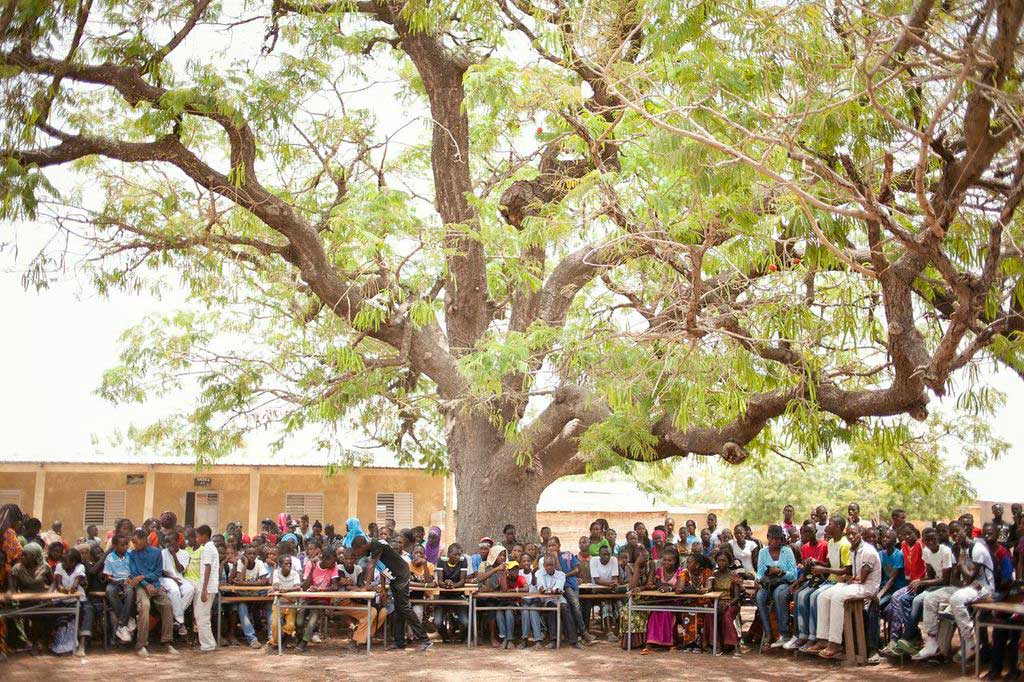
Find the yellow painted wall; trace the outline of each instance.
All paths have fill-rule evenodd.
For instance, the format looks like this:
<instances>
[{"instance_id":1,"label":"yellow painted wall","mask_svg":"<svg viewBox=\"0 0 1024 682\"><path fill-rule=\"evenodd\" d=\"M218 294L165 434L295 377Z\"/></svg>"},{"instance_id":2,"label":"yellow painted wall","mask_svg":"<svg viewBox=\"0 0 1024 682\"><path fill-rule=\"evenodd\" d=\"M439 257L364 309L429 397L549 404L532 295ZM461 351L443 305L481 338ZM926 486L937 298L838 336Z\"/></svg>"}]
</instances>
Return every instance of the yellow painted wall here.
<instances>
[{"instance_id":1,"label":"yellow painted wall","mask_svg":"<svg viewBox=\"0 0 1024 682\"><path fill-rule=\"evenodd\" d=\"M346 474L340 473L330 477L325 476L323 470L310 468L308 473L279 473L272 469L260 468L260 480L259 521L268 518L276 520L278 514L284 511L285 498L288 493L322 493L324 497L324 511L325 519L320 519L323 524L332 523L343 528L347 510L347 485ZM311 525L317 519L310 518Z\"/></svg>"},{"instance_id":2,"label":"yellow painted wall","mask_svg":"<svg viewBox=\"0 0 1024 682\"><path fill-rule=\"evenodd\" d=\"M34 502L34 496L36 476L36 472L3 472L0 476L0 489L20 491L21 494L19 506L23 512L31 516L33 512Z\"/></svg>"},{"instance_id":3,"label":"yellow painted wall","mask_svg":"<svg viewBox=\"0 0 1024 682\"><path fill-rule=\"evenodd\" d=\"M241 521L243 525L247 522L249 502L249 475L245 473L232 473L218 474L208 470L197 473L193 472L173 473L157 472L155 481L153 511L153 515L157 516L164 511L171 511L176 514L180 524L185 522L185 499L188 491L219 492L219 524L222 528L228 521ZM194 484L195 477L208 478L212 481L208 487L197 488Z\"/></svg>"},{"instance_id":4,"label":"yellow painted wall","mask_svg":"<svg viewBox=\"0 0 1024 682\"><path fill-rule=\"evenodd\" d=\"M113 491L118 490L126 491L125 507L126 517L140 524L143 514L145 485L126 485L126 477L127 473L145 473L127 469L121 472L98 472L85 470L75 471L47 471L44 501L44 517L42 521L44 530L49 528L51 523L57 519L62 520L65 539L72 541L84 535L84 519L85 491L90 490Z\"/></svg>"},{"instance_id":5,"label":"yellow painted wall","mask_svg":"<svg viewBox=\"0 0 1024 682\"><path fill-rule=\"evenodd\" d=\"M185 493L194 489L220 492L219 526L223 527L228 521L239 521L248 526L250 473L257 471L257 467L213 467L198 473L187 467L152 467L74 464L45 464L46 480L42 520L44 530L56 519L63 521L65 538L72 540L82 537L85 490L124 490L126 494L125 515L138 526L144 520L146 484L127 485L126 474L140 474L153 477L152 515L171 510L184 522ZM334 523L340 532L349 514L349 484L356 492L356 511L364 526L376 519L376 493L413 493L414 525L430 526L432 519L443 519L445 478L417 470L379 469L354 469L327 476L322 469L291 467L259 467L260 485L257 519L275 518L283 510L286 493L323 493L325 506L324 523ZM32 514L36 474L35 465L13 465L9 467L0 464L0 488L22 490L22 510ZM197 476L211 478L210 487L196 488L193 481Z\"/></svg>"},{"instance_id":6,"label":"yellow painted wall","mask_svg":"<svg viewBox=\"0 0 1024 682\"><path fill-rule=\"evenodd\" d=\"M430 526L431 514L444 509L444 477L431 475L422 471L390 470L360 470L358 482L358 515L364 527L369 523L376 520L376 493L413 492L414 525Z\"/></svg>"}]
</instances>

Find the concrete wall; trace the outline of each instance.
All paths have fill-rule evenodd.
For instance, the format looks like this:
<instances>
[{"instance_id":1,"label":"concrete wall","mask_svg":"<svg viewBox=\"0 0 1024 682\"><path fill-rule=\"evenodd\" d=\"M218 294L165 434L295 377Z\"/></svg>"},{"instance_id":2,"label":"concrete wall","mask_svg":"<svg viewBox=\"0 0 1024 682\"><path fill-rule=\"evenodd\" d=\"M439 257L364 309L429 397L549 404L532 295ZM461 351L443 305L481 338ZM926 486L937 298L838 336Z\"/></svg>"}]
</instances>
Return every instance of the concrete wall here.
<instances>
[{"instance_id":1,"label":"concrete wall","mask_svg":"<svg viewBox=\"0 0 1024 682\"><path fill-rule=\"evenodd\" d=\"M72 541L84 535L84 512L85 494L86 490L114 491L121 490L125 491L125 517L135 520L143 519L145 485L126 485L126 472L86 471L47 471L45 485L43 528L47 530L54 519L62 520L65 536Z\"/></svg>"},{"instance_id":2,"label":"concrete wall","mask_svg":"<svg viewBox=\"0 0 1024 682\"><path fill-rule=\"evenodd\" d=\"M348 513L348 476L358 476L355 470L347 473L339 473L329 477L324 475L322 470L311 470L307 473L276 473L273 469L261 468L260 478L259 519L271 518L276 520L277 515L285 509L285 498L288 493L322 493L324 497L324 518L319 520L324 524L333 522L336 527L343 527ZM311 524L317 519L310 518Z\"/></svg>"},{"instance_id":3,"label":"concrete wall","mask_svg":"<svg viewBox=\"0 0 1024 682\"><path fill-rule=\"evenodd\" d=\"M33 509L36 475L34 472L4 472L0 477L0 489L7 490L20 491L20 501L19 505L22 511L31 514Z\"/></svg>"},{"instance_id":4,"label":"concrete wall","mask_svg":"<svg viewBox=\"0 0 1024 682\"><path fill-rule=\"evenodd\" d=\"M0 464L0 489L20 490L22 511L42 520L44 530L57 518L63 522L65 538L72 541L84 535L84 503L86 490L125 491L125 515L137 525L146 518L170 510L184 522L186 492L219 492L219 523L221 530L228 521L241 521L248 533L264 518L275 518L284 509L285 495L289 493L323 493L325 509L323 523L334 523L341 532L348 516L357 515L365 525L375 520L377 492L405 492L413 494L414 525L431 525L431 519L446 519L445 492L446 479L420 470L357 468L326 477L324 470L314 467L271 467L217 466L198 472L189 466L169 465ZM127 474L142 475L140 484L127 485ZM197 487L194 480L198 477L210 479L210 485ZM43 492L41 501L35 498L36 489Z\"/></svg>"}]
</instances>

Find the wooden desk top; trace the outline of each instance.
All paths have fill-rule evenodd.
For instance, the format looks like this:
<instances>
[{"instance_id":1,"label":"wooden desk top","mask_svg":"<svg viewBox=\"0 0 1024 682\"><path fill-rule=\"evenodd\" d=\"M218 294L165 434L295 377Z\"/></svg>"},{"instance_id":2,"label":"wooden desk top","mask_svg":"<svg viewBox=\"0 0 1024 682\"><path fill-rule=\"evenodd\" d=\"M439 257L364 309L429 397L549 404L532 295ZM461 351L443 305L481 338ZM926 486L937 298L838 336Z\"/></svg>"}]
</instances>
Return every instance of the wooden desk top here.
<instances>
[{"instance_id":1,"label":"wooden desk top","mask_svg":"<svg viewBox=\"0 0 1024 682\"><path fill-rule=\"evenodd\" d=\"M270 585L242 585L224 584L218 586L219 592L239 592L237 593L251 592L270 591L273 587Z\"/></svg>"},{"instance_id":2,"label":"wooden desk top","mask_svg":"<svg viewBox=\"0 0 1024 682\"><path fill-rule=\"evenodd\" d=\"M977 602L972 605L974 609L989 611L994 613L998 613L1016 615L1024 615L1024 603L996 602Z\"/></svg>"},{"instance_id":3,"label":"wooden desk top","mask_svg":"<svg viewBox=\"0 0 1024 682\"><path fill-rule=\"evenodd\" d=\"M727 592L715 591L699 594L695 593L685 594L680 594L672 592L662 592L655 590L646 590L638 593L636 596L643 597L654 597L678 599L688 600L709 599L720 599L727 596Z\"/></svg>"},{"instance_id":4,"label":"wooden desk top","mask_svg":"<svg viewBox=\"0 0 1024 682\"><path fill-rule=\"evenodd\" d=\"M320 599L371 599L378 596L378 592L372 591L332 591L334 592L320 591L307 592L301 591L275 593L275 595L285 599L311 599L315 598Z\"/></svg>"},{"instance_id":5,"label":"wooden desk top","mask_svg":"<svg viewBox=\"0 0 1024 682\"><path fill-rule=\"evenodd\" d=\"M519 592L479 592L474 595L478 598L495 598L518 599L553 598L559 597L563 595L552 594Z\"/></svg>"},{"instance_id":6,"label":"wooden desk top","mask_svg":"<svg viewBox=\"0 0 1024 682\"><path fill-rule=\"evenodd\" d=\"M77 599L82 596L79 594L67 594L58 592L48 591L44 592L10 593L10 595L0 592L0 602L15 601L53 601L65 599Z\"/></svg>"}]
</instances>

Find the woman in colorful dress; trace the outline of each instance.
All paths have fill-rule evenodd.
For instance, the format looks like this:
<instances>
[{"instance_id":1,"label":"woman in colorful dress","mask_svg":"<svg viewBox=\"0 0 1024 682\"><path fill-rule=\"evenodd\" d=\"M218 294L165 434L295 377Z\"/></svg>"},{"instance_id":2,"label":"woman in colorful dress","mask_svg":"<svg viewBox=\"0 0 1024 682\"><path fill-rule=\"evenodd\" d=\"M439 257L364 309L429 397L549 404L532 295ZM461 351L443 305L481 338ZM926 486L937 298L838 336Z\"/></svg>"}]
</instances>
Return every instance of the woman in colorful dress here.
<instances>
[{"instance_id":1,"label":"woman in colorful dress","mask_svg":"<svg viewBox=\"0 0 1024 682\"><path fill-rule=\"evenodd\" d=\"M675 629L678 614L670 611L653 611L649 613L645 645L641 652L644 656L653 652L652 645L667 647L671 650L677 650L675 639ZM680 558L674 546L666 546L662 554L661 563L655 570L648 588L667 593L673 593L681 577L686 572L680 566Z\"/></svg>"},{"instance_id":2,"label":"woman in colorful dress","mask_svg":"<svg viewBox=\"0 0 1024 682\"><path fill-rule=\"evenodd\" d=\"M713 578L709 560L701 555L691 554L687 556L686 566L680 573L675 589L676 593L701 594L708 592L708 587ZM707 640L706 634L705 621L703 614L687 613L681 613L682 631L682 647L683 651L698 652L703 651ZM696 604L710 606L713 602L709 600L699 600Z\"/></svg>"},{"instance_id":3,"label":"woman in colorful dress","mask_svg":"<svg viewBox=\"0 0 1024 682\"><path fill-rule=\"evenodd\" d=\"M14 564L19 560L22 554L22 546L18 540L18 536L24 516L19 507L14 504L7 504L0 507L0 589L6 590L8 585L8 577ZM0 661L8 655L7 632L6 619L0 619Z\"/></svg>"},{"instance_id":4,"label":"woman in colorful dress","mask_svg":"<svg viewBox=\"0 0 1024 682\"><path fill-rule=\"evenodd\" d=\"M627 608L621 608L620 613L620 646L624 649L635 646L640 647L645 646L648 621L648 612L642 611L633 611L631 617ZM655 564L650 558L648 550L643 545L639 545L634 550L635 559L630 566L628 582L630 594L635 595L647 587Z\"/></svg>"},{"instance_id":5,"label":"woman in colorful dress","mask_svg":"<svg viewBox=\"0 0 1024 682\"><path fill-rule=\"evenodd\" d=\"M737 656L739 651L738 627L736 621L740 614L740 602L743 595L743 579L734 569L732 565L733 560L729 552L723 551L716 555L716 569L708 582L708 590L723 593L727 595L718 601L718 645L720 653L731 649ZM714 620L711 614L704 614L705 632L712 632L714 625Z\"/></svg>"}]
</instances>

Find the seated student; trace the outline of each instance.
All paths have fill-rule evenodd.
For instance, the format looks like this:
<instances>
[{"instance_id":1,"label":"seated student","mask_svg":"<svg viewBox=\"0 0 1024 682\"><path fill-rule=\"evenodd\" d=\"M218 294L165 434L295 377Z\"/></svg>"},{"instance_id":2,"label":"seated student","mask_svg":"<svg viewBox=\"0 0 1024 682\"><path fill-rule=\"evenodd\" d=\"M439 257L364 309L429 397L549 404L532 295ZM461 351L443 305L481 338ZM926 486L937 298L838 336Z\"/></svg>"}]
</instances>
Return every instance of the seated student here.
<instances>
[{"instance_id":1,"label":"seated student","mask_svg":"<svg viewBox=\"0 0 1024 682\"><path fill-rule=\"evenodd\" d=\"M480 565L485 561L493 545L493 541L490 537L485 537L480 540L477 553L470 556L468 561L470 568L468 580L476 580Z\"/></svg>"},{"instance_id":2,"label":"seated student","mask_svg":"<svg viewBox=\"0 0 1024 682\"><path fill-rule=\"evenodd\" d=\"M591 578L595 584L615 590L619 587L620 583L619 567L617 558L611 555L611 548L607 545L601 545L597 556L592 556L590 560L590 568ZM619 638L615 631L619 616L618 609L620 603L619 599L598 600L601 611L601 620L602 628L608 641L615 641Z\"/></svg>"},{"instance_id":3,"label":"seated student","mask_svg":"<svg viewBox=\"0 0 1024 682\"><path fill-rule=\"evenodd\" d=\"M292 560L291 556L284 556L274 571L271 585L274 591L280 593L294 592L300 590L302 586L302 579L298 572L292 569ZM280 631L285 635L292 638L295 634L296 608L292 606L282 606L280 617L284 620ZM266 650L272 653L276 652L277 639L279 635L277 630L279 617L276 604L272 607L271 624L271 635L266 644Z\"/></svg>"},{"instance_id":4,"label":"seated student","mask_svg":"<svg viewBox=\"0 0 1024 682\"><path fill-rule=\"evenodd\" d=\"M701 539L696 530L696 522L691 519L686 521L685 526L686 530L685 541L688 547L699 541Z\"/></svg>"},{"instance_id":5,"label":"seated student","mask_svg":"<svg viewBox=\"0 0 1024 682\"><path fill-rule=\"evenodd\" d=\"M358 607L358 610L344 611L346 617L355 623L355 631L347 645L348 651L356 651L367 643L367 637L371 636L384 621L385 609L378 609L372 606L368 617L364 602L341 599L338 604ZM351 549L340 550L342 559L338 562L338 589L342 591L357 590L364 584L364 573L361 566L356 563L354 554Z\"/></svg>"},{"instance_id":6,"label":"seated student","mask_svg":"<svg viewBox=\"0 0 1024 682\"><path fill-rule=\"evenodd\" d=\"M504 570L496 574L498 581L497 591L504 592L528 592L529 588L524 577L519 574L519 565L517 561L507 561ZM510 649L515 645L515 618L516 610L510 609L496 612L498 634L502 642L503 648ZM513 601L508 603L517 606L521 604Z\"/></svg>"},{"instance_id":7,"label":"seated student","mask_svg":"<svg viewBox=\"0 0 1024 682\"><path fill-rule=\"evenodd\" d=\"M723 652L732 651L738 654L738 634L735 622L740 613L740 602L743 595L743 578L732 569L730 555L725 551L716 556L716 567L706 587L710 591L723 592L730 596L718 601L718 628L717 637ZM714 625L714 620L711 614L704 614L704 626L705 632L712 632Z\"/></svg>"},{"instance_id":8,"label":"seated student","mask_svg":"<svg viewBox=\"0 0 1024 682\"><path fill-rule=\"evenodd\" d=\"M149 545L147 533L140 528L134 532L131 538L132 550L129 554L130 582L134 586L137 611L137 654L142 657L148 657L149 621L151 607L154 603L159 611L161 626L161 643L165 645L168 653L177 653L172 645L173 635L173 614L170 600L160 584L163 572L162 551Z\"/></svg>"},{"instance_id":9,"label":"seated student","mask_svg":"<svg viewBox=\"0 0 1024 682\"><path fill-rule=\"evenodd\" d=\"M828 564L816 564L811 570L811 574L825 577L825 583L813 590L802 590L797 601L798 638L806 642L799 647L800 651L807 653L813 646L815 652L822 650L827 645L823 642L820 648L816 646L817 641L819 609L821 595L838 585L839 577L849 575L850 571L850 540L845 536L846 517L832 514L826 527L828 547L827 554ZM791 647L797 645L800 641L791 643Z\"/></svg>"},{"instance_id":10,"label":"seated student","mask_svg":"<svg viewBox=\"0 0 1024 682\"><path fill-rule=\"evenodd\" d=\"M1009 593L1013 585L1013 562L1011 554L1000 540L1000 528L994 521L984 524L983 529L983 538L993 560L993 590L992 597L993 601L1003 601Z\"/></svg>"},{"instance_id":11,"label":"seated student","mask_svg":"<svg viewBox=\"0 0 1024 682\"><path fill-rule=\"evenodd\" d=\"M521 639L516 648L525 649L530 646L529 638L532 634L533 646L540 646L542 642L542 626L539 612L530 610L520 611L521 621ZM524 551L520 559L520 574L526 584L527 590L531 593L537 593L535 573L542 569L536 564L533 553ZM524 601L524 605L536 605L536 603ZM536 545L533 550L536 551Z\"/></svg>"},{"instance_id":12,"label":"seated student","mask_svg":"<svg viewBox=\"0 0 1024 682\"><path fill-rule=\"evenodd\" d=\"M163 568L163 577L159 583L166 591L171 603L177 630L179 636L184 637L188 634L185 625L185 610L190 607L194 598L194 585L183 578L190 561L190 555L188 551L180 548L178 544L179 534L176 530L164 531L162 556Z\"/></svg>"},{"instance_id":13,"label":"seated student","mask_svg":"<svg viewBox=\"0 0 1024 682\"><path fill-rule=\"evenodd\" d=\"M800 529L801 538L800 555L800 561L798 567L799 576L790 586L791 595L795 606L800 604L802 599L806 600L810 594L826 582L826 576L814 574L812 570L815 566L828 563L828 544L817 539L815 526L813 522L803 523ZM800 634L800 625L798 617L798 624L793 629L796 635L784 644L783 648L788 651L796 650L807 643L806 639Z\"/></svg>"},{"instance_id":14,"label":"seated student","mask_svg":"<svg viewBox=\"0 0 1024 682\"><path fill-rule=\"evenodd\" d=\"M57 567L61 562L65 549L65 548L62 542L55 542L46 546L46 561L51 571L55 571Z\"/></svg>"},{"instance_id":15,"label":"seated student","mask_svg":"<svg viewBox=\"0 0 1024 682\"><path fill-rule=\"evenodd\" d=\"M58 520L54 520L51 526L51 529L43 534L43 540L47 548L51 545L56 543L62 545L66 551L69 547L68 543L62 538L62 522Z\"/></svg>"},{"instance_id":16,"label":"seated student","mask_svg":"<svg viewBox=\"0 0 1024 682\"><path fill-rule=\"evenodd\" d=\"M250 545L244 551L242 556L233 567L228 578L229 584L234 584L252 586L269 586L271 581L270 573L265 563L257 558L255 548ZM242 628L243 634L251 648L257 649L261 646L258 640L250 615L248 602L242 602L237 605L238 618ZM256 607L262 609L269 620L269 605L262 602L253 602Z\"/></svg>"},{"instance_id":17,"label":"seated student","mask_svg":"<svg viewBox=\"0 0 1024 682\"><path fill-rule=\"evenodd\" d=\"M129 538L123 535L115 535L113 539L113 549L105 556L103 571L107 581L105 592L107 600L116 619L115 637L125 643L131 642L132 638L131 631L134 627L134 621L131 617L131 611L135 600L134 593L134 585L129 579L131 575L128 554Z\"/></svg>"},{"instance_id":18,"label":"seated student","mask_svg":"<svg viewBox=\"0 0 1024 682\"><path fill-rule=\"evenodd\" d=\"M84 590L86 579L86 571L78 549L70 548L64 554L54 573L54 591L73 596L79 607L80 627L78 634L74 631L75 617L61 614L56 619L50 650L57 655L67 654L77 650L77 656L85 656L85 639L90 636L93 619L93 613Z\"/></svg>"},{"instance_id":19,"label":"seated student","mask_svg":"<svg viewBox=\"0 0 1024 682\"><path fill-rule=\"evenodd\" d=\"M628 559L631 564L635 559L635 553L640 544L639 542L637 533L631 530L626 533L624 542L618 544L615 549L616 554L626 550L629 556Z\"/></svg>"},{"instance_id":20,"label":"seated student","mask_svg":"<svg viewBox=\"0 0 1024 682\"><path fill-rule=\"evenodd\" d=\"M670 611L651 611L648 616L646 638L645 645L640 654L647 655L653 652L653 645L667 647L671 650L677 650L676 641L676 625L678 621L678 614ZM648 588L662 592L673 592L684 570L680 565L680 558L673 545L665 549L660 565L650 574Z\"/></svg>"},{"instance_id":21,"label":"seated student","mask_svg":"<svg viewBox=\"0 0 1024 682\"><path fill-rule=\"evenodd\" d=\"M542 601L542 605L551 606L558 603L563 636L568 643L578 649L584 648L578 640L573 618L570 614L569 604L564 597L564 589L566 578L565 574L557 568L557 556L553 553L548 553L543 560L543 570L535 571L534 578L537 593L552 596ZM552 649L556 647L557 617L553 611L544 611L549 641L546 648ZM556 538L552 537L551 542L555 542Z\"/></svg>"},{"instance_id":22,"label":"seated student","mask_svg":"<svg viewBox=\"0 0 1024 682\"><path fill-rule=\"evenodd\" d=\"M106 611L105 607L106 603L105 595L106 581L103 574L104 564L104 553L99 543L94 544L82 543L76 548L81 553L86 570L86 580L85 589L88 599L88 607L91 612L90 617L95 621L97 614L101 619ZM103 627L108 627L106 622Z\"/></svg>"},{"instance_id":23,"label":"seated student","mask_svg":"<svg viewBox=\"0 0 1024 682\"><path fill-rule=\"evenodd\" d=\"M726 541L732 552L733 557L741 563L741 573L745 573L744 577L752 578L756 571L758 548L755 542L747 537L747 529L741 525L736 525L733 534L733 539Z\"/></svg>"},{"instance_id":24,"label":"seated student","mask_svg":"<svg viewBox=\"0 0 1024 682\"><path fill-rule=\"evenodd\" d=\"M710 560L699 554L688 554L685 559L685 568L680 572L675 591L681 594L702 594L707 592L713 577ZM689 613L683 613L679 615L680 631L680 643L683 651L692 652L703 652L706 644L709 640L708 632L705 628L705 620L701 614ZM712 600L698 600L696 604L702 606L709 607L713 605ZM729 554L726 549L722 554Z\"/></svg>"},{"instance_id":25,"label":"seated student","mask_svg":"<svg viewBox=\"0 0 1024 682\"><path fill-rule=\"evenodd\" d=\"M426 560L425 548L421 545L416 545L412 551L412 558L409 563L411 582L422 583L430 587L434 584L436 568L434 564ZM423 621L425 608L425 604L413 604L413 610L419 619ZM421 590L411 590L410 599L425 599L425 593Z\"/></svg>"},{"instance_id":26,"label":"seated student","mask_svg":"<svg viewBox=\"0 0 1024 682\"><path fill-rule=\"evenodd\" d=\"M48 592L53 584L53 575L44 558L42 547L37 543L33 542L25 545L22 549L21 559L13 565L9 574L7 589L11 592ZM35 654L41 654L49 636L50 624L48 617L32 616L23 619L27 636Z\"/></svg>"},{"instance_id":27,"label":"seated student","mask_svg":"<svg viewBox=\"0 0 1024 682\"><path fill-rule=\"evenodd\" d=\"M86 534L79 544L85 543L91 546L101 547L101 542L98 536L98 527L94 524L89 524L86 528Z\"/></svg>"},{"instance_id":28,"label":"seated student","mask_svg":"<svg viewBox=\"0 0 1024 682\"><path fill-rule=\"evenodd\" d=\"M652 532L652 546L650 550L652 558L657 561L660 560L666 546L666 535L664 531L657 529Z\"/></svg>"},{"instance_id":29,"label":"seated student","mask_svg":"<svg viewBox=\"0 0 1024 682\"><path fill-rule=\"evenodd\" d=\"M891 599L893 594L907 585L907 580L904 567L904 559L902 551L897 545L897 533L890 528L881 536L879 548L869 537L869 531L877 536L877 531L873 528L865 528L865 540L877 548L881 562L883 574L883 581L877 596L880 608L884 609Z\"/></svg>"},{"instance_id":30,"label":"seated student","mask_svg":"<svg viewBox=\"0 0 1024 682\"><path fill-rule=\"evenodd\" d=\"M840 658L845 616L845 605L847 601L858 599L870 600L876 595L880 587L882 574L881 561L875 548L863 540L860 525L853 524L846 528L846 536L849 541L852 566L852 574L840 576L837 586L821 593L818 599L817 632L817 642L806 649L808 653L817 652L821 658L831 659Z\"/></svg>"},{"instance_id":31,"label":"seated student","mask_svg":"<svg viewBox=\"0 0 1024 682\"><path fill-rule=\"evenodd\" d=\"M547 526L543 526L539 532L540 537L540 541L539 545L542 547L546 547L548 542L552 536L552 532L551 528Z\"/></svg>"},{"instance_id":32,"label":"seated student","mask_svg":"<svg viewBox=\"0 0 1024 682\"><path fill-rule=\"evenodd\" d=\"M302 587L302 591L313 592L328 592L337 591L339 578L336 563L336 555L329 553L321 553L318 561L308 563L306 569ZM320 617L321 610L306 608L310 605L328 603L329 600L320 599L316 600L305 600L301 605L296 627L302 629L302 640L298 643L296 650L301 652L307 648Z\"/></svg>"},{"instance_id":33,"label":"seated student","mask_svg":"<svg viewBox=\"0 0 1024 682\"><path fill-rule=\"evenodd\" d=\"M39 519L31 517L24 520L22 524L20 539L23 546L32 543L37 543L42 550L46 545L39 533L41 529L41 523Z\"/></svg>"},{"instance_id":34,"label":"seated student","mask_svg":"<svg viewBox=\"0 0 1024 682\"><path fill-rule=\"evenodd\" d=\"M618 554L617 558L619 570L619 583L620 589L626 589L632 576L633 570L633 564L629 559L629 551L623 548Z\"/></svg>"},{"instance_id":35,"label":"seated student","mask_svg":"<svg viewBox=\"0 0 1024 682\"><path fill-rule=\"evenodd\" d=\"M557 558L559 569L565 576L562 594L569 606L569 611L573 618L576 633L581 635L587 631L587 624L584 618L579 596L579 583L588 581L580 579L581 565L577 555L570 551L562 552L559 537L553 535L548 544L548 553L553 554ZM639 524L642 528L644 524ZM646 529L642 530L646 534Z\"/></svg>"},{"instance_id":36,"label":"seated student","mask_svg":"<svg viewBox=\"0 0 1024 682\"><path fill-rule=\"evenodd\" d=\"M469 573L469 567L466 557L462 556L462 547L457 543L453 543L448 547L446 557L442 557L435 568L437 584L443 589L456 590L464 587ZM450 617L455 620L463 638L468 634L469 626L469 617L468 608L462 608L458 606L438 605L434 607L434 624L443 642L447 643L453 640L448 623ZM444 599L460 598L467 599L464 594L455 593L441 594Z\"/></svg>"},{"instance_id":37,"label":"seated student","mask_svg":"<svg viewBox=\"0 0 1024 682\"><path fill-rule=\"evenodd\" d=\"M965 525L961 530L954 556L957 560L951 573L951 585L932 590L924 600L922 627L924 635L924 645L912 660L923 660L939 655L940 647L938 639L938 612L947 603L957 625L961 639L965 643L968 660L973 657L975 646L973 621L967 607L976 600L991 595L994 586L992 557L983 540L972 540L969 527Z\"/></svg>"},{"instance_id":38,"label":"seated student","mask_svg":"<svg viewBox=\"0 0 1024 682\"><path fill-rule=\"evenodd\" d=\"M605 531L604 536L608 543L611 550L612 550L613 556L617 556L617 552L615 549L617 545L617 532L613 529L610 528Z\"/></svg>"},{"instance_id":39,"label":"seated student","mask_svg":"<svg viewBox=\"0 0 1024 682\"><path fill-rule=\"evenodd\" d=\"M590 557L595 557L599 555L601 546L610 546L609 542L604 535L601 525L596 521L590 524L589 530L590 534L588 539L587 548L587 552Z\"/></svg>"},{"instance_id":40,"label":"seated student","mask_svg":"<svg viewBox=\"0 0 1024 682\"><path fill-rule=\"evenodd\" d=\"M780 525L771 525L768 530L769 546L759 553L756 575L758 589L755 598L763 632L761 647L762 653L770 648L780 648L788 643L793 646L790 636L789 607L790 586L797 578L797 565L791 549L785 542L785 534ZM770 610L774 607L778 632L778 638L773 642L771 636Z\"/></svg>"},{"instance_id":41,"label":"seated student","mask_svg":"<svg viewBox=\"0 0 1024 682\"><path fill-rule=\"evenodd\" d=\"M908 564L904 566L910 581L906 587L895 592L885 613L890 623L890 645L880 652L886 655L916 654L920 648L920 637L918 626L923 614L924 601L931 591L948 585L955 560L952 550L939 542L937 528L925 528L923 534L922 564L924 571L919 573ZM904 524L904 529L909 539L916 534L916 530L906 531L912 524Z\"/></svg>"}]
</instances>

